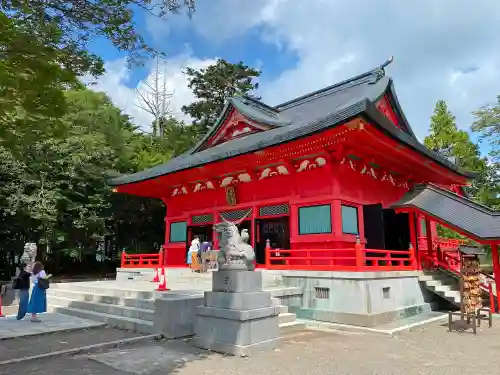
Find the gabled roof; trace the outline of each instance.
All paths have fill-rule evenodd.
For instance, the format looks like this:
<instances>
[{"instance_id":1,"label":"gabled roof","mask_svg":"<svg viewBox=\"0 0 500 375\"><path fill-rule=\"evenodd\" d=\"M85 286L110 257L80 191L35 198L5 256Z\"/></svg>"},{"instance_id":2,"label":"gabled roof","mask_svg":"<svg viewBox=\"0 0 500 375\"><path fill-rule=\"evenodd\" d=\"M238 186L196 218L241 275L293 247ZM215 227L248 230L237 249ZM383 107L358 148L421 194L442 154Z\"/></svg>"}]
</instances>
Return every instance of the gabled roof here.
<instances>
[{"instance_id":1,"label":"gabled roof","mask_svg":"<svg viewBox=\"0 0 500 375\"><path fill-rule=\"evenodd\" d=\"M431 184L418 185L411 191L407 193L397 202L390 207L393 208L404 208L417 209L428 215L439 219L450 226L456 228L460 231L473 237L480 240L496 240L500 239L500 212L492 210L472 200L460 196L454 193Z\"/></svg>"},{"instance_id":2,"label":"gabled roof","mask_svg":"<svg viewBox=\"0 0 500 375\"><path fill-rule=\"evenodd\" d=\"M173 159L166 163L141 172L116 178L110 181L110 185L117 186L137 182L184 170L252 152L307 136L334 127L359 115L364 115L372 120L383 131L391 137L419 152L461 175L468 177L472 176L436 153L429 150L417 140L399 107L391 79L384 75L384 69L390 60L380 67L358 76L279 105L273 108L249 97L232 98L228 101L219 119L206 136L190 151ZM249 118L259 122L269 124L272 129L256 133L205 149L202 146L215 132L233 107ZM399 129L376 108L375 103L389 91L406 131Z\"/></svg>"},{"instance_id":3,"label":"gabled roof","mask_svg":"<svg viewBox=\"0 0 500 375\"><path fill-rule=\"evenodd\" d=\"M290 121L280 114L276 109L248 96L241 96L231 98L227 101L221 113L215 124L211 127L209 131L188 153L192 154L200 151L203 147L218 131L233 109L237 110L240 113L247 118L261 124L265 124L271 127L279 127L289 125Z\"/></svg>"}]
</instances>

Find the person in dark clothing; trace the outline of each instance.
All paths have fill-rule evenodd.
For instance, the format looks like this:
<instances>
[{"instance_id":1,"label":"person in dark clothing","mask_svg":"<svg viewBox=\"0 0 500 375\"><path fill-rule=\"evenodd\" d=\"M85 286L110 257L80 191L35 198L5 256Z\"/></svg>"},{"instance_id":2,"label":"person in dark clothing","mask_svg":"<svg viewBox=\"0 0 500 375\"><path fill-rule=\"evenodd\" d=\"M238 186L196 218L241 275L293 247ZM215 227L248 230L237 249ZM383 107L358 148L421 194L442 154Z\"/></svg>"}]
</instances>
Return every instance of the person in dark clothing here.
<instances>
[{"instance_id":1,"label":"person in dark clothing","mask_svg":"<svg viewBox=\"0 0 500 375\"><path fill-rule=\"evenodd\" d=\"M14 287L19 290L18 294L19 298L19 305L17 317L17 321L23 319L27 313L29 300L29 296L30 282L31 273L26 270L26 265L21 263L20 272L15 283Z\"/></svg>"}]
</instances>

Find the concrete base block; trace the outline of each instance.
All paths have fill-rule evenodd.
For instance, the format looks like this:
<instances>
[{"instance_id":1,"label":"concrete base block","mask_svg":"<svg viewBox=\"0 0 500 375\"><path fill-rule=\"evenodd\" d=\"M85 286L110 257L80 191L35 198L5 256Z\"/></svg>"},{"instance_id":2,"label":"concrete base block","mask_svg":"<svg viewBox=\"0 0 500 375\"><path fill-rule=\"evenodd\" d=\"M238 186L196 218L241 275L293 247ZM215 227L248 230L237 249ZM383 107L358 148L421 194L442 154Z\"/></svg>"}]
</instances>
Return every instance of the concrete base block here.
<instances>
[{"instance_id":1,"label":"concrete base block","mask_svg":"<svg viewBox=\"0 0 500 375\"><path fill-rule=\"evenodd\" d=\"M258 272L242 270L221 270L213 273L212 283L213 291L204 293L204 305L196 307L196 318L194 345L209 350L235 355L247 355L255 351L274 349L280 342L278 315L278 309L273 305L270 292L262 292L262 273Z\"/></svg>"},{"instance_id":2,"label":"concrete base block","mask_svg":"<svg viewBox=\"0 0 500 375\"><path fill-rule=\"evenodd\" d=\"M209 307L226 309L237 310L251 310L263 308L271 306L271 296L269 292L238 293L212 292L204 292L204 306Z\"/></svg>"},{"instance_id":3,"label":"concrete base block","mask_svg":"<svg viewBox=\"0 0 500 375\"><path fill-rule=\"evenodd\" d=\"M169 339L190 336L195 334L196 311L198 306L203 304L203 296L179 295L169 295L168 298L155 299L155 316L154 323L155 331L162 334Z\"/></svg>"},{"instance_id":4,"label":"concrete base block","mask_svg":"<svg viewBox=\"0 0 500 375\"><path fill-rule=\"evenodd\" d=\"M243 321L211 316L198 315L195 331L196 330L195 345L204 349L237 355L246 354L259 348L264 349L274 349L279 343L279 337L278 316L276 315Z\"/></svg>"},{"instance_id":5,"label":"concrete base block","mask_svg":"<svg viewBox=\"0 0 500 375\"><path fill-rule=\"evenodd\" d=\"M216 292L237 293L243 293L260 292L262 289L262 273L259 271L233 270L221 270L213 273L212 282L212 291Z\"/></svg>"}]
</instances>

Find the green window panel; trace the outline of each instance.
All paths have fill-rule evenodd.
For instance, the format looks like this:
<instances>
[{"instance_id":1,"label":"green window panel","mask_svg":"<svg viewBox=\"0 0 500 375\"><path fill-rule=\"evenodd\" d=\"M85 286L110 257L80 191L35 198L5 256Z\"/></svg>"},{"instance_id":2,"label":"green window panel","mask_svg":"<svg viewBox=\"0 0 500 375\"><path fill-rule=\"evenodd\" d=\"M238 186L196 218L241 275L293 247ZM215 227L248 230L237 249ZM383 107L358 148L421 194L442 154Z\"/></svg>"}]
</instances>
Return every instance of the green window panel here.
<instances>
[{"instance_id":1,"label":"green window panel","mask_svg":"<svg viewBox=\"0 0 500 375\"><path fill-rule=\"evenodd\" d=\"M358 211L357 207L349 206L345 205L341 205L342 225L342 232L345 234L355 234L355 235L359 234L358 221Z\"/></svg>"},{"instance_id":2,"label":"green window panel","mask_svg":"<svg viewBox=\"0 0 500 375\"><path fill-rule=\"evenodd\" d=\"M187 238L187 226L186 222L172 222L170 225L170 242L186 242Z\"/></svg>"},{"instance_id":3,"label":"green window panel","mask_svg":"<svg viewBox=\"0 0 500 375\"><path fill-rule=\"evenodd\" d=\"M298 212L299 216L299 234L315 234L330 233L332 232L331 213L331 205L320 205L316 206L300 207Z\"/></svg>"},{"instance_id":4,"label":"green window panel","mask_svg":"<svg viewBox=\"0 0 500 375\"><path fill-rule=\"evenodd\" d=\"M420 221L420 236L425 236L427 235L427 231L425 219L423 218L421 218Z\"/></svg>"}]
</instances>

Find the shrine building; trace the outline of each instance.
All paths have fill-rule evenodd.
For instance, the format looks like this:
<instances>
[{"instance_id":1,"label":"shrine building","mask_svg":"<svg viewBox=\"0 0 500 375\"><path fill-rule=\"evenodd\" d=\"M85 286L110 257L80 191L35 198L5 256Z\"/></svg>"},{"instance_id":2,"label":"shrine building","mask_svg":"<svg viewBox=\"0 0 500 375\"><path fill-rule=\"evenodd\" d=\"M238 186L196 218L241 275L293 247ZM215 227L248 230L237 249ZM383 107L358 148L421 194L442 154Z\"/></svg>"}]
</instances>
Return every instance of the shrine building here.
<instances>
[{"instance_id":1,"label":"shrine building","mask_svg":"<svg viewBox=\"0 0 500 375\"><path fill-rule=\"evenodd\" d=\"M370 271L387 272L388 278L404 277L401 273L421 270L430 258L433 267L444 267L434 249L455 251L459 243L437 237L436 223L440 223L483 243L492 244L495 254L500 233L493 222L495 215L468 199L463 189L474 175L420 143L406 118L397 98L392 79L384 74L389 61L380 67L344 81L272 107L251 97L241 96L228 99L218 119L203 138L190 150L166 163L138 173L118 177L110 181L116 192L161 199L166 204L164 262L167 267L184 266L190 242L196 236L217 244L212 225L224 218L231 221L241 221L239 228L248 230L256 255L257 267L269 270L308 272L362 272L365 278ZM397 303L393 309L425 304L419 295L413 302ZM415 278L404 292L414 296L420 292ZM391 286L395 291L399 285L387 280L387 288L382 286L384 297Z\"/></svg>"}]
</instances>

